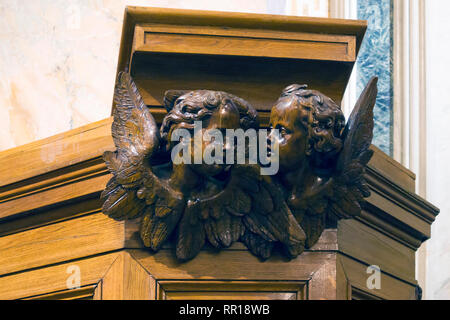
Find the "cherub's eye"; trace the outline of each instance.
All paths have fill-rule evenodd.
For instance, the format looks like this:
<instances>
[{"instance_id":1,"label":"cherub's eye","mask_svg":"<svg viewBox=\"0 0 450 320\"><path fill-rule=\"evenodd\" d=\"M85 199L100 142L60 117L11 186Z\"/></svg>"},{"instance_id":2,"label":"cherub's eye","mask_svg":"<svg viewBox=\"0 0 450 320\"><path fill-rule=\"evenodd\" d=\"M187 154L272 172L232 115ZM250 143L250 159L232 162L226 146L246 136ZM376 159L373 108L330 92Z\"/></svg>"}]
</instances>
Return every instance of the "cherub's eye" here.
<instances>
[{"instance_id":1,"label":"cherub's eye","mask_svg":"<svg viewBox=\"0 0 450 320\"><path fill-rule=\"evenodd\" d=\"M196 111L196 108L190 105L184 105L182 108L182 112L193 113Z\"/></svg>"}]
</instances>

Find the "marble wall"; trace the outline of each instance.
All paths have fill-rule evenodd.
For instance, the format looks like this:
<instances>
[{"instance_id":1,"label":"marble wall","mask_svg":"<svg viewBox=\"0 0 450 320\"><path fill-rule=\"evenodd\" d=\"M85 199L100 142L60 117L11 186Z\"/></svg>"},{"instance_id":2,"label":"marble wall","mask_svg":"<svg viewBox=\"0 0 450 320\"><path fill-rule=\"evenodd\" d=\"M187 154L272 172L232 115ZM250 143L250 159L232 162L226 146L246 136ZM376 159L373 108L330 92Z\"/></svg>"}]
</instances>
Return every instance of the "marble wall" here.
<instances>
[{"instance_id":1,"label":"marble wall","mask_svg":"<svg viewBox=\"0 0 450 320\"><path fill-rule=\"evenodd\" d=\"M426 94L427 98L426 105L426 137L427 150L426 155L426 197L430 202L439 207L441 211L432 227L432 238L426 242L426 262L425 299L450 299L450 203L449 199L450 173L449 161L450 157L450 132L449 128L450 118L450 84L448 78L450 70L450 37L448 12L450 12L450 1L446 0L425 0L426 10Z\"/></svg>"},{"instance_id":2,"label":"marble wall","mask_svg":"<svg viewBox=\"0 0 450 320\"><path fill-rule=\"evenodd\" d=\"M108 117L110 113L124 9L126 5L261 13L324 16L328 16L328 0L255 0L249 1L233 0L76 0L0 0L0 151L75 128Z\"/></svg>"},{"instance_id":3,"label":"marble wall","mask_svg":"<svg viewBox=\"0 0 450 320\"><path fill-rule=\"evenodd\" d=\"M377 146L386 153L392 156L392 148L393 100L393 82L392 78L393 64L392 48L393 30L392 0L357 0L357 19L368 20L368 29L359 53L357 64L357 95L361 93L370 78L375 75L379 76L377 101L374 111L374 115L375 123L373 144Z\"/></svg>"}]
</instances>

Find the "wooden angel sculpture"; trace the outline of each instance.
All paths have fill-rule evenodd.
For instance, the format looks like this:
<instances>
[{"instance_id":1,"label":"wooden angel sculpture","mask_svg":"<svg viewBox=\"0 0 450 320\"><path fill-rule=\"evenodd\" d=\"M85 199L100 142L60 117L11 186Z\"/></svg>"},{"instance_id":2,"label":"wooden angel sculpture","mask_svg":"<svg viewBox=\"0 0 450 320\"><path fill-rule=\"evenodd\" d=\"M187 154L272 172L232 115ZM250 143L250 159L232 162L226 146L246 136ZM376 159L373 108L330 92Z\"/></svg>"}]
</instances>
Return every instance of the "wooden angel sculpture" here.
<instances>
[{"instance_id":1,"label":"wooden angel sculpture","mask_svg":"<svg viewBox=\"0 0 450 320\"><path fill-rule=\"evenodd\" d=\"M229 129L258 127L257 113L246 101L228 93L205 90L166 92L164 102L168 113L164 119L160 129L142 99L130 75L122 72L118 76L118 80L115 88L112 133L117 150L113 152L105 152L104 159L108 168L113 175L102 194L104 213L117 220L141 218L140 236L145 246L157 252L167 240L174 238L177 259L186 260L195 257L206 242L216 248L224 248L239 240L245 243L255 255L266 258L270 255L273 246L279 243L289 257L295 257L303 251L306 237L284 200L280 188L274 188L269 177L260 175L256 165L240 165L195 163L195 144L199 141L204 151L212 142L186 135L178 135L181 129L194 134L196 122L200 122L202 128L197 134L213 129L221 131ZM188 161L176 163L168 156L180 144L188 147ZM224 143L223 149L232 147Z\"/></svg>"},{"instance_id":2,"label":"wooden angel sculpture","mask_svg":"<svg viewBox=\"0 0 450 320\"><path fill-rule=\"evenodd\" d=\"M344 116L339 106L328 97L317 91L308 89L306 85L293 85L286 87L271 111L270 127L278 130L280 134L276 136L279 147L279 157L280 169L275 179L284 191L286 202L306 235L306 248L309 248L316 243L325 227L327 219L333 221L340 218L349 218L359 215L365 198L371 194L364 178L365 168L373 153L369 148L373 137L373 109L377 94L377 78L373 77L369 82L358 100L346 125Z\"/></svg>"}]
</instances>

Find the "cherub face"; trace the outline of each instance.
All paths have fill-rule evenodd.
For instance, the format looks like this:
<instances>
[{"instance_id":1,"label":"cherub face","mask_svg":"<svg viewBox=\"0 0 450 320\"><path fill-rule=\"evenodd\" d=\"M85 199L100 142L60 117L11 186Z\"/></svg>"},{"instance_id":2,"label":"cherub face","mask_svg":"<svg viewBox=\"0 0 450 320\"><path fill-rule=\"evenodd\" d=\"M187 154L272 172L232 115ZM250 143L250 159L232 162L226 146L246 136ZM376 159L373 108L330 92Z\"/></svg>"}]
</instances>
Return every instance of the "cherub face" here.
<instances>
[{"instance_id":1,"label":"cherub face","mask_svg":"<svg viewBox=\"0 0 450 320\"><path fill-rule=\"evenodd\" d=\"M226 157L231 155L228 149L235 148L234 141L228 141L226 135L228 129L246 129L253 126L257 123L257 115L253 108L245 101L228 93L208 90L195 90L179 95L179 91L168 91L165 95L165 104L169 111L163 121L161 128L161 137L167 141L166 150L178 154L181 147L184 160L181 163L200 175L207 176L216 176L230 167L231 163L227 164ZM184 129L184 134L174 133L178 129Z\"/></svg>"},{"instance_id":2,"label":"cherub face","mask_svg":"<svg viewBox=\"0 0 450 320\"><path fill-rule=\"evenodd\" d=\"M279 136L278 140L279 146L279 157L280 169L286 172L298 169L299 167L306 158L308 135L307 127L308 118L312 116L311 108L307 106L299 106L298 100L293 96L286 96L280 98L272 109L270 117L270 129L279 129Z\"/></svg>"},{"instance_id":3,"label":"cherub face","mask_svg":"<svg viewBox=\"0 0 450 320\"><path fill-rule=\"evenodd\" d=\"M204 163L191 165L194 171L202 175L211 176L215 176L221 173L231 166L227 165L225 157L228 149L234 147L233 145L227 144L225 139L226 133L226 129L236 129L240 128L240 115L238 110L232 103L228 103L222 105L214 111L211 117L203 123L203 130L197 134L205 135L206 131L216 129L222 133L223 141L222 149L223 151L223 164L208 164ZM202 137L203 140L197 139L197 141L202 141L202 147L203 153L211 144L215 143L214 138L209 141L205 141ZM194 137L192 143L193 148L191 148L192 152L192 157L194 157L194 144L196 139ZM214 156L214 150L212 155Z\"/></svg>"}]
</instances>

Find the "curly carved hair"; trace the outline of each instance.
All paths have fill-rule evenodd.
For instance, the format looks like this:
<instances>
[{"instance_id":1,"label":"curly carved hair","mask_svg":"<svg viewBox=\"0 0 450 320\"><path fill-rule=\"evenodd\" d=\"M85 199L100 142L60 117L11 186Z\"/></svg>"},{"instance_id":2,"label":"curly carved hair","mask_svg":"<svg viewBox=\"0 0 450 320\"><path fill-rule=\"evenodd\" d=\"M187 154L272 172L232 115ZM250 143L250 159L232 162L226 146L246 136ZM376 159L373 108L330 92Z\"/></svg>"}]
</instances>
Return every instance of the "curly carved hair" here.
<instances>
[{"instance_id":1,"label":"curly carved hair","mask_svg":"<svg viewBox=\"0 0 450 320\"><path fill-rule=\"evenodd\" d=\"M213 115L214 111L223 105L231 103L239 110L241 127L245 130L251 128L258 128L259 122L256 110L247 102L243 99L228 93L219 91L201 90L188 91L176 90L170 90L165 92L164 103L168 113L164 118L160 130L161 138L167 149L171 149L171 137L173 130L178 128L193 129L195 121L200 121L207 120Z\"/></svg>"},{"instance_id":2,"label":"curly carved hair","mask_svg":"<svg viewBox=\"0 0 450 320\"><path fill-rule=\"evenodd\" d=\"M345 126L345 118L341 109L332 99L317 91L307 89L307 85L292 84L284 89L280 98L285 97L294 97L297 102L296 108L305 108L311 111L307 121L302 123L307 131L308 137L307 154L312 162L313 168L320 170L329 168L333 166L337 155L341 151L343 144L342 134Z\"/></svg>"}]
</instances>

